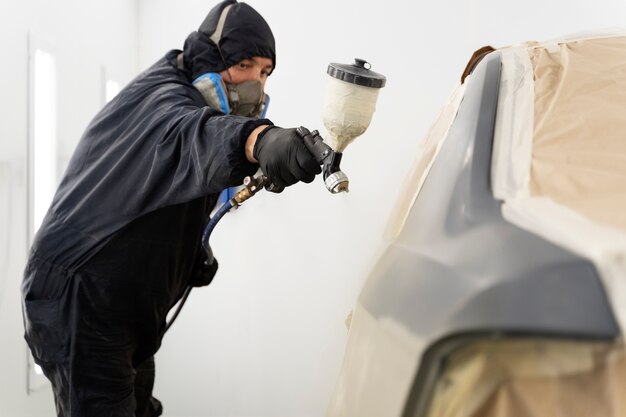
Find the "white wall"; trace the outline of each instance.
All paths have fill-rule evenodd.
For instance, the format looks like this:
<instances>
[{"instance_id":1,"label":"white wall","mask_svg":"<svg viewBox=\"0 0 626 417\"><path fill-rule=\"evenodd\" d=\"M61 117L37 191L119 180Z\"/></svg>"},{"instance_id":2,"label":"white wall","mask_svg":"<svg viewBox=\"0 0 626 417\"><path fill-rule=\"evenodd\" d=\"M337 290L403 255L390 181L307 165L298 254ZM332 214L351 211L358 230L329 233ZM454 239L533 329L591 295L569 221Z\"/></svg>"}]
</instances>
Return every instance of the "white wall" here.
<instances>
[{"instance_id":1,"label":"white wall","mask_svg":"<svg viewBox=\"0 0 626 417\"><path fill-rule=\"evenodd\" d=\"M52 2L41 0L0 0L0 49L3 55L0 67L0 361L0 417L19 417L24 416L43 417L55 415L51 392L48 385L28 396L26 392L27 354L23 334L19 289L27 252L27 191L26 184L27 160L28 33L32 44L43 48L56 55L58 81L58 116L57 135L59 142L57 159L60 167L65 164L87 123L102 105L102 68L123 84L136 74L138 67L136 16L136 3L128 0L91 0L87 2L75 0L60 0Z\"/></svg>"},{"instance_id":2,"label":"white wall","mask_svg":"<svg viewBox=\"0 0 626 417\"><path fill-rule=\"evenodd\" d=\"M342 166L351 179L351 194L334 196L326 192L320 180L308 185L297 185L280 195L260 194L235 213L226 215L211 239L221 270L210 288L195 290L157 357L156 394L164 401L168 416L323 416L341 363L346 336L344 319L354 304L369 267L382 246L382 235L393 200L415 155L416 146L460 76L473 51L484 45L503 46L530 40L542 40L573 32L621 25L626 19L626 4L621 0L574 2L567 0L514 2L490 0L420 2L412 0L367 1L359 0L318 0L314 1L248 0L268 20L277 40L277 69L266 86L272 100L269 116L276 124L287 127L302 125L323 130L320 110L328 62L350 63L355 56L371 61L373 69L386 75L389 83L381 93L373 122L367 133L347 149ZM170 48L181 48L187 34L197 28L215 1L140 0L140 65L145 68Z\"/></svg>"}]
</instances>

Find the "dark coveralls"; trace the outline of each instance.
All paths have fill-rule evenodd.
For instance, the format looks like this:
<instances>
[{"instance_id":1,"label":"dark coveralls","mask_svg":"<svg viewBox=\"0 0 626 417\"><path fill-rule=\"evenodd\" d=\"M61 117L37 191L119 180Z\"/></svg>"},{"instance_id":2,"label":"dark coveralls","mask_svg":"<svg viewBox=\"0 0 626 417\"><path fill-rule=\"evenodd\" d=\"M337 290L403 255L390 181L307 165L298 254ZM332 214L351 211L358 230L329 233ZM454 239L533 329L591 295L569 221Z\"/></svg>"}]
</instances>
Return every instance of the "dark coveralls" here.
<instances>
[{"instance_id":1,"label":"dark coveralls","mask_svg":"<svg viewBox=\"0 0 626 417\"><path fill-rule=\"evenodd\" d=\"M187 283L196 286L209 284L214 271L202 267L205 258L200 243L203 227L221 189L239 184L243 177L254 174L258 166L247 161L244 152L245 141L255 127L272 122L222 114L207 107L202 95L192 85L189 71L177 68L176 58L180 51L173 50L133 81L94 118L81 139L32 247L22 286L25 337L35 359L52 383L58 414L62 416L114 416L139 417L161 415L161 404L151 396L154 374L153 355L160 346L167 312L181 296Z\"/></svg>"}]
</instances>

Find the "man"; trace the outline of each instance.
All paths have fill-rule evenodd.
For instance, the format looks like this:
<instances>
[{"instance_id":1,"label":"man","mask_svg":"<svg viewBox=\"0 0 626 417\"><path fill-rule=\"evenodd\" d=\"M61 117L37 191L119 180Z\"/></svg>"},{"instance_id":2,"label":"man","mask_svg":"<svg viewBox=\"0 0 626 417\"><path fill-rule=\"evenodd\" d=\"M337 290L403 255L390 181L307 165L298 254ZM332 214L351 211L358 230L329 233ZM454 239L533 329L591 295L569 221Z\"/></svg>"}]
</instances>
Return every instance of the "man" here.
<instances>
[{"instance_id":1,"label":"man","mask_svg":"<svg viewBox=\"0 0 626 417\"><path fill-rule=\"evenodd\" d=\"M248 4L225 0L212 9L198 30L187 38L183 51L173 50L134 80L95 116L78 144L50 208L33 243L22 286L25 336L35 359L51 382L59 417L158 416L163 412L160 403L152 397L154 374L153 356L161 344L167 312L179 299L187 285L207 285L213 277L217 264L205 265L207 256L201 247L201 232L221 190L240 184L245 176L254 174L259 166L279 189L299 181L310 182L321 170L294 130L275 127L268 119L258 118L268 105L263 86L276 65L274 38L265 20Z\"/></svg>"}]
</instances>

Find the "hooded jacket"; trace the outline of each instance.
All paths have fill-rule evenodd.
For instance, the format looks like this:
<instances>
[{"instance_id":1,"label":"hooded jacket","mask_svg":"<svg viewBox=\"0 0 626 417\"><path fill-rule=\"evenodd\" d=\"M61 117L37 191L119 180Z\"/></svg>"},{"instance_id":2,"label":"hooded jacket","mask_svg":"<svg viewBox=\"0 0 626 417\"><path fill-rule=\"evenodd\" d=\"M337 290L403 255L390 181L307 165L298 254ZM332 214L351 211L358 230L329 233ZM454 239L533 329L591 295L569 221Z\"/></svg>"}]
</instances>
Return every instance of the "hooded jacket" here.
<instances>
[{"instance_id":1,"label":"hooded jacket","mask_svg":"<svg viewBox=\"0 0 626 417\"><path fill-rule=\"evenodd\" d=\"M255 10L245 3L239 3L235 0L225 0L214 7L200 26L199 30L189 35L185 44L184 61L191 73L192 80L208 72L220 72L245 59L255 56L270 58L273 63L273 68L276 68L276 57L274 37L268 24Z\"/></svg>"},{"instance_id":2,"label":"hooded jacket","mask_svg":"<svg viewBox=\"0 0 626 417\"><path fill-rule=\"evenodd\" d=\"M98 113L86 129L73 155L48 212L36 237L32 250L46 260L73 268L78 267L111 238L112 234L134 220L152 211L221 192L225 188L239 185L244 177L255 172L258 166L247 161L244 151L245 142L253 129L262 124L272 124L268 119L258 120L224 114L207 106L202 96L190 82L200 74L220 71L246 58L259 55L270 58L275 62L274 38L265 20L247 4L225 0L212 9L198 31L189 35L184 46L184 69L178 68L176 58L181 51L172 51L135 79ZM209 38L218 29L220 18L224 20L217 45Z\"/></svg>"},{"instance_id":3,"label":"hooded jacket","mask_svg":"<svg viewBox=\"0 0 626 417\"><path fill-rule=\"evenodd\" d=\"M201 264L201 234L217 196L223 189L240 184L245 176L254 174L259 167L246 159L244 145L251 131L262 124L272 124L268 119L257 120L224 114L207 106L202 96L191 83L196 73L222 70L246 57L263 56L275 60L274 38L262 17L246 4L228 0L215 7L197 32L193 32L187 39L183 51L173 50L132 81L94 117L80 140L32 246L22 286L26 338L36 359L61 360L67 349L51 347L51 341L62 341L66 335L49 333L55 328L64 328L64 323L50 323L51 316L61 320L63 315L54 312L61 311L73 302L72 295L65 294L74 275L87 274L106 282L128 282L134 288L143 287L161 296L157 306L147 306L145 320L153 326L161 327L169 308L178 298ZM159 332L155 329L151 334L153 346L145 351L155 351ZM219 27L222 35L213 43L210 35ZM185 65L181 68L176 59L183 52ZM227 6L229 10L225 19L221 16Z\"/></svg>"}]
</instances>

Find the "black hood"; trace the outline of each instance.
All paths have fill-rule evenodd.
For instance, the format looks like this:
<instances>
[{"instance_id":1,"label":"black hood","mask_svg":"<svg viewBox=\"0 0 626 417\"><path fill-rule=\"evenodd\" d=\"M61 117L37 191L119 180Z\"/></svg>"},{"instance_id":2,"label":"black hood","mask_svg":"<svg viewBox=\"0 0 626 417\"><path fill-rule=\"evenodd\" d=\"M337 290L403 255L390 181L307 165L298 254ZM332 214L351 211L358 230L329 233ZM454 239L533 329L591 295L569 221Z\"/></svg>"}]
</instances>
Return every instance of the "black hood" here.
<instances>
[{"instance_id":1,"label":"black hood","mask_svg":"<svg viewBox=\"0 0 626 417\"><path fill-rule=\"evenodd\" d=\"M212 9L198 30L190 34L184 44L184 60L186 69L190 71L193 79L207 72L220 72L244 59L256 56L265 57L271 59L275 69L276 63L275 42L274 37L268 24L259 13L246 3L240 3L235 0L224 0ZM224 59L220 58L220 49Z\"/></svg>"}]
</instances>

